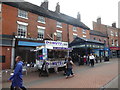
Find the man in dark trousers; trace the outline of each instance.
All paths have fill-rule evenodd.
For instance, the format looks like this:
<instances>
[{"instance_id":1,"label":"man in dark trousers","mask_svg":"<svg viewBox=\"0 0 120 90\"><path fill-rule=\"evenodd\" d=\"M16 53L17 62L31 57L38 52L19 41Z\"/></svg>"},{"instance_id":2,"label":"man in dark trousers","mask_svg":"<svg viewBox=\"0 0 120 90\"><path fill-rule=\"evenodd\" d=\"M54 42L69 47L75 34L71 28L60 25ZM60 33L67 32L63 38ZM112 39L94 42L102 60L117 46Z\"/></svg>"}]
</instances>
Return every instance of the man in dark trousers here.
<instances>
[{"instance_id":1,"label":"man in dark trousers","mask_svg":"<svg viewBox=\"0 0 120 90\"><path fill-rule=\"evenodd\" d=\"M48 66L46 62L46 60L44 60L42 66L41 70L40 71L39 76L49 76Z\"/></svg>"},{"instance_id":2,"label":"man in dark trousers","mask_svg":"<svg viewBox=\"0 0 120 90\"><path fill-rule=\"evenodd\" d=\"M23 62L21 60L23 59L19 56L17 56L15 60L17 62L14 72L14 74L7 80L12 81L11 90L12 90L16 89L14 90L21 88L23 90L27 90L23 85L22 75L23 77L22 72Z\"/></svg>"}]
</instances>

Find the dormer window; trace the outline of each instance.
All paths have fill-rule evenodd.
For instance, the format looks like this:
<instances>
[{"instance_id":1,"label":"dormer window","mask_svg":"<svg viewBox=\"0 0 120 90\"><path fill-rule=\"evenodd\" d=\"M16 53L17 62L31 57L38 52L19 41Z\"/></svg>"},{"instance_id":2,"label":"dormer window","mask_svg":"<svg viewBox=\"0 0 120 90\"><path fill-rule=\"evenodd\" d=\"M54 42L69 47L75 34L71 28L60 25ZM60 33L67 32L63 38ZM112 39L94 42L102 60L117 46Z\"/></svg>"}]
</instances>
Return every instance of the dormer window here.
<instances>
[{"instance_id":1,"label":"dormer window","mask_svg":"<svg viewBox=\"0 0 120 90\"><path fill-rule=\"evenodd\" d=\"M27 12L23 10L18 9L18 17L25 18L23 19L28 19L28 12Z\"/></svg>"},{"instance_id":2,"label":"dormer window","mask_svg":"<svg viewBox=\"0 0 120 90\"><path fill-rule=\"evenodd\" d=\"M45 18L41 16L38 16L38 22L45 24Z\"/></svg>"},{"instance_id":3,"label":"dormer window","mask_svg":"<svg viewBox=\"0 0 120 90\"><path fill-rule=\"evenodd\" d=\"M57 27L62 28L62 23L61 22L57 22L56 28Z\"/></svg>"}]
</instances>

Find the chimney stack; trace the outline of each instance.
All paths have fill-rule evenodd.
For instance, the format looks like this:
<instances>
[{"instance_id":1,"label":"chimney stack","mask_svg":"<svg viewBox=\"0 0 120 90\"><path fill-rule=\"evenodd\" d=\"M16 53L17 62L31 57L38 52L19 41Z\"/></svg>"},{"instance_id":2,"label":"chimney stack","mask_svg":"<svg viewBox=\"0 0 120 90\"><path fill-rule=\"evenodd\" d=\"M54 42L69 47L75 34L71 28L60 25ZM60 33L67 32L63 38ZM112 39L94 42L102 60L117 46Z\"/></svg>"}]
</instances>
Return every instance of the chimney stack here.
<instances>
[{"instance_id":1,"label":"chimney stack","mask_svg":"<svg viewBox=\"0 0 120 90\"><path fill-rule=\"evenodd\" d=\"M79 12L78 11L77 18L80 22L81 20L81 16Z\"/></svg>"},{"instance_id":2,"label":"chimney stack","mask_svg":"<svg viewBox=\"0 0 120 90\"><path fill-rule=\"evenodd\" d=\"M55 12L60 13L60 6L58 1Z\"/></svg>"},{"instance_id":3,"label":"chimney stack","mask_svg":"<svg viewBox=\"0 0 120 90\"><path fill-rule=\"evenodd\" d=\"M116 28L116 23L114 23L116 22L112 23L112 27Z\"/></svg>"},{"instance_id":4,"label":"chimney stack","mask_svg":"<svg viewBox=\"0 0 120 90\"><path fill-rule=\"evenodd\" d=\"M42 2L41 7L43 7L43 8L48 10L48 0L44 0L44 2Z\"/></svg>"},{"instance_id":5,"label":"chimney stack","mask_svg":"<svg viewBox=\"0 0 120 90\"><path fill-rule=\"evenodd\" d=\"M101 17L97 18L97 23L100 24L101 24Z\"/></svg>"}]
</instances>

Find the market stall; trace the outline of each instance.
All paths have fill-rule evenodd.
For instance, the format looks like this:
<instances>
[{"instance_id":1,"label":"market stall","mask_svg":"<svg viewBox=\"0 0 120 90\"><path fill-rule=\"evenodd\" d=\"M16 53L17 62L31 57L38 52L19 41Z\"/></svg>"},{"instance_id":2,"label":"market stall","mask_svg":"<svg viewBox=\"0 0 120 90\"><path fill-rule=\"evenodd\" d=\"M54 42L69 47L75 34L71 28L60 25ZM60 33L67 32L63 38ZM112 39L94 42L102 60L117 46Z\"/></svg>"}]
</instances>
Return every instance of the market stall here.
<instances>
[{"instance_id":1,"label":"market stall","mask_svg":"<svg viewBox=\"0 0 120 90\"><path fill-rule=\"evenodd\" d=\"M68 42L55 41L51 41L47 40L46 39L45 44L46 45L42 46L36 48L37 52L37 53L36 57L37 55L36 63L38 67L39 70L42 66L44 60L46 60L48 67L49 68L53 68L58 69L60 67L64 67L65 57L69 56L69 50L70 50L72 49L68 48ZM57 71L56 69L55 71Z\"/></svg>"}]
</instances>

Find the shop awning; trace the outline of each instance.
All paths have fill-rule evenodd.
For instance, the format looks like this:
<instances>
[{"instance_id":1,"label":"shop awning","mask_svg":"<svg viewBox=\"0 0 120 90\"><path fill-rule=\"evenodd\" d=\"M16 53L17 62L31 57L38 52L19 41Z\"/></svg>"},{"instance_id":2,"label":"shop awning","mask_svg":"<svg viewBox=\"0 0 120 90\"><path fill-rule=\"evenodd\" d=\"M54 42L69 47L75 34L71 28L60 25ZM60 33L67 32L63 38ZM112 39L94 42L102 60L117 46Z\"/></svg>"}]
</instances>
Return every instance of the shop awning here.
<instances>
[{"instance_id":1,"label":"shop awning","mask_svg":"<svg viewBox=\"0 0 120 90\"><path fill-rule=\"evenodd\" d=\"M104 48L104 43L94 40L84 38L78 37L76 37L69 45L70 47L75 48Z\"/></svg>"},{"instance_id":2,"label":"shop awning","mask_svg":"<svg viewBox=\"0 0 120 90\"><path fill-rule=\"evenodd\" d=\"M41 43L33 42L21 41L19 41L18 44L20 46L36 46L34 47L38 46L42 46L46 44L45 43Z\"/></svg>"},{"instance_id":3,"label":"shop awning","mask_svg":"<svg viewBox=\"0 0 120 90\"><path fill-rule=\"evenodd\" d=\"M120 47L110 47L111 50L120 50Z\"/></svg>"}]
</instances>

